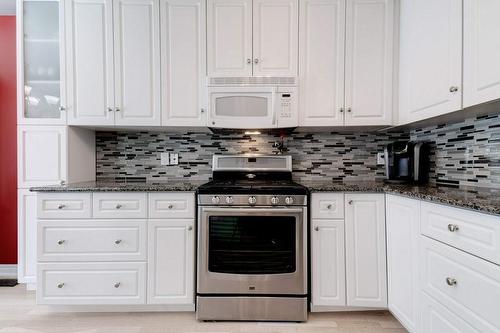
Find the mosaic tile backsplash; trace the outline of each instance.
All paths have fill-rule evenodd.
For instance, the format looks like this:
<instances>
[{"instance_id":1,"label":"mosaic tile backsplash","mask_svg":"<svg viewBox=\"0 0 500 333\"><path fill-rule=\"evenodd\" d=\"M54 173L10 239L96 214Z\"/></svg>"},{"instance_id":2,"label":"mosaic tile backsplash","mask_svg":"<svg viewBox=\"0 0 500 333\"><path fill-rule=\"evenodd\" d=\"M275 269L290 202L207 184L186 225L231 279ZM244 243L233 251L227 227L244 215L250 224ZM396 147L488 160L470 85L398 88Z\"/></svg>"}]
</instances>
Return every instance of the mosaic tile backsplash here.
<instances>
[{"instance_id":1,"label":"mosaic tile backsplash","mask_svg":"<svg viewBox=\"0 0 500 333\"><path fill-rule=\"evenodd\" d=\"M296 180L319 180L326 179L340 181L372 181L384 178L384 167L376 164L376 152L382 152L387 143L398 140L416 139L430 141L433 147L431 155L431 182L490 187L500 186L500 114L468 120L458 124L431 127L404 133L383 133L379 132L367 133L294 133L285 138L285 144L293 158L294 176ZM213 154L276 153L273 143L279 140L279 135L266 134L260 135L199 133L195 132L177 133L142 132L96 132L96 140L97 180L106 180L166 181L170 179L182 177L194 180L209 180L211 173L211 159ZM179 152L179 166L160 166L160 152Z\"/></svg>"}]
</instances>

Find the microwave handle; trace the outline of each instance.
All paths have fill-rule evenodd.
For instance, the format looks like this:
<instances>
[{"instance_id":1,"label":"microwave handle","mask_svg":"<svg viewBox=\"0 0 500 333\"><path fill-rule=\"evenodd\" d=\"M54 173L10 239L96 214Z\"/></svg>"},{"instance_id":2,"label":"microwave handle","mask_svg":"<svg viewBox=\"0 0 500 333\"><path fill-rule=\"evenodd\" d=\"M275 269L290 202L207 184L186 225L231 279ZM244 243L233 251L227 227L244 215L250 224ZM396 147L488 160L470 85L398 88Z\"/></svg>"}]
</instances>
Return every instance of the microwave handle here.
<instances>
[{"instance_id":1,"label":"microwave handle","mask_svg":"<svg viewBox=\"0 0 500 333\"><path fill-rule=\"evenodd\" d=\"M272 113L273 111L272 118L272 126L275 126L277 121L277 116L278 102L276 97L278 96L278 89L275 87L273 87L272 98Z\"/></svg>"}]
</instances>

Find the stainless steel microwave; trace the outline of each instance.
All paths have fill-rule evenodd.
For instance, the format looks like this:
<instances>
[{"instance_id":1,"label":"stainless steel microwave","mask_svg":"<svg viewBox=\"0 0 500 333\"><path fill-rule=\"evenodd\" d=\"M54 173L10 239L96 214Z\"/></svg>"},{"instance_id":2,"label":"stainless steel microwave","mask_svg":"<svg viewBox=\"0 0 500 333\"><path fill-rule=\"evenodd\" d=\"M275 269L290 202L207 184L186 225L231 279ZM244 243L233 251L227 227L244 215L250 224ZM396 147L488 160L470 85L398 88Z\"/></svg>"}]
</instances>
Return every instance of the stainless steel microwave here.
<instances>
[{"instance_id":1,"label":"stainless steel microwave","mask_svg":"<svg viewBox=\"0 0 500 333\"><path fill-rule=\"evenodd\" d=\"M295 77L218 77L216 78L208 78L208 127L219 128L254 129L298 127L298 89Z\"/></svg>"}]
</instances>

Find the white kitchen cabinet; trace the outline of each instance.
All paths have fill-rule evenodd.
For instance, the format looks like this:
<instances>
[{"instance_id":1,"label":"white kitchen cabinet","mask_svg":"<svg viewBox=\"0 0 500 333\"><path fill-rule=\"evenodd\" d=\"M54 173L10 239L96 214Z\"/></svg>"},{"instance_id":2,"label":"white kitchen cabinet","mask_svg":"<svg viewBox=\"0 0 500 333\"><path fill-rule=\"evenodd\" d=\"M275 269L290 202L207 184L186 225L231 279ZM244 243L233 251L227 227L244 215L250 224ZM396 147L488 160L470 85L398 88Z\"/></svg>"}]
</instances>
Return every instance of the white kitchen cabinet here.
<instances>
[{"instance_id":1,"label":"white kitchen cabinet","mask_svg":"<svg viewBox=\"0 0 500 333\"><path fill-rule=\"evenodd\" d=\"M114 0L113 5L114 39L115 93L115 125L133 126L160 125L160 116L161 112L160 99L160 47L159 0Z\"/></svg>"},{"instance_id":2,"label":"white kitchen cabinet","mask_svg":"<svg viewBox=\"0 0 500 333\"><path fill-rule=\"evenodd\" d=\"M17 67L18 79L18 124L57 125L66 124L66 114L65 109L66 105L64 27L64 1L54 0L18 0L18 13L23 13L17 16L17 37L18 63Z\"/></svg>"},{"instance_id":3,"label":"white kitchen cabinet","mask_svg":"<svg viewBox=\"0 0 500 333\"><path fill-rule=\"evenodd\" d=\"M311 287L312 297L312 311L321 311L324 306L346 306L346 295L345 291L346 285L345 267L344 220L312 219L311 229L312 253L311 252L312 283Z\"/></svg>"},{"instance_id":4,"label":"white kitchen cabinet","mask_svg":"<svg viewBox=\"0 0 500 333\"><path fill-rule=\"evenodd\" d=\"M206 9L205 0L160 0L161 44L162 96L162 126L205 126L206 122L206 78ZM220 33L231 33L226 30Z\"/></svg>"},{"instance_id":5,"label":"white kitchen cabinet","mask_svg":"<svg viewBox=\"0 0 500 333\"><path fill-rule=\"evenodd\" d=\"M454 0L407 0L401 2L400 15L400 48L399 71L399 124L407 123L437 116L461 109L462 105L462 1Z\"/></svg>"},{"instance_id":6,"label":"white kitchen cabinet","mask_svg":"<svg viewBox=\"0 0 500 333\"><path fill-rule=\"evenodd\" d=\"M347 295L347 305L365 307L387 307L386 251L385 242L385 209L384 194L345 194L346 205L345 214L346 275Z\"/></svg>"},{"instance_id":7,"label":"white kitchen cabinet","mask_svg":"<svg viewBox=\"0 0 500 333\"><path fill-rule=\"evenodd\" d=\"M500 37L500 21L497 16L500 11L500 1L494 0L464 0L464 6L463 13L464 17L463 64L463 108L500 98Z\"/></svg>"},{"instance_id":8,"label":"white kitchen cabinet","mask_svg":"<svg viewBox=\"0 0 500 333\"><path fill-rule=\"evenodd\" d=\"M121 193L111 192L106 193L94 193L92 196L92 206L93 212L92 216L95 218L107 218L112 219L121 218L126 219L131 218L138 219L147 218L148 207L147 198L147 193L135 192Z\"/></svg>"},{"instance_id":9,"label":"white kitchen cabinet","mask_svg":"<svg viewBox=\"0 0 500 333\"><path fill-rule=\"evenodd\" d=\"M194 255L195 241L194 219L149 219L148 234L149 251L148 256L148 304L193 304L194 309L194 275L195 259Z\"/></svg>"},{"instance_id":10,"label":"white kitchen cabinet","mask_svg":"<svg viewBox=\"0 0 500 333\"><path fill-rule=\"evenodd\" d=\"M55 185L67 180L67 130L65 126L46 126L24 125L18 127L18 188L25 188L40 185Z\"/></svg>"},{"instance_id":11,"label":"white kitchen cabinet","mask_svg":"<svg viewBox=\"0 0 500 333\"><path fill-rule=\"evenodd\" d=\"M388 307L391 312L406 328L409 332L417 332L419 323L419 311L418 254L419 250L418 246L420 218L420 201L413 199L392 195L386 195L386 223L387 245L388 299Z\"/></svg>"},{"instance_id":12,"label":"white kitchen cabinet","mask_svg":"<svg viewBox=\"0 0 500 333\"><path fill-rule=\"evenodd\" d=\"M113 56L113 19L112 0L65 0L66 8L66 48L67 80L67 103L68 125L113 125L115 116L114 83Z\"/></svg>"},{"instance_id":13,"label":"white kitchen cabinet","mask_svg":"<svg viewBox=\"0 0 500 333\"><path fill-rule=\"evenodd\" d=\"M253 56L254 60L253 73L256 76L293 76L297 75L298 56L298 0L253 0Z\"/></svg>"},{"instance_id":14,"label":"white kitchen cabinet","mask_svg":"<svg viewBox=\"0 0 500 333\"><path fill-rule=\"evenodd\" d=\"M26 189L19 189L18 192L18 254L18 282L28 284L28 289L33 289L36 279L37 249L37 194Z\"/></svg>"},{"instance_id":15,"label":"white kitchen cabinet","mask_svg":"<svg viewBox=\"0 0 500 333\"><path fill-rule=\"evenodd\" d=\"M299 108L299 120L301 126L343 126L344 118L342 111L344 103L344 55L345 33L345 0L300 0L299 35L299 59L300 63L299 70L300 91Z\"/></svg>"},{"instance_id":16,"label":"white kitchen cabinet","mask_svg":"<svg viewBox=\"0 0 500 333\"><path fill-rule=\"evenodd\" d=\"M393 66L395 18L395 5L394 0L348 0L346 8L346 38L345 61L345 126L388 125L392 124L393 100Z\"/></svg>"},{"instance_id":17,"label":"white kitchen cabinet","mask_svg":"<svg viewBox=\"0 0 500 333\"><path fill-rule=\"evenodd\" d=\"M298 0L207 0L207 48L208 76L297 76L298 50Z\"/></svg>"},{"instance_id":18,"label":"white kitchen cabinet","mask_svg":"<svg viewBox=\"0 0 500 333\"><path fill-rule=\"evenodd\" d=\"M252 50L252 0L207 0L207 52L208 76L251 76L253 59Z\"/></svg>"}]
</instances>

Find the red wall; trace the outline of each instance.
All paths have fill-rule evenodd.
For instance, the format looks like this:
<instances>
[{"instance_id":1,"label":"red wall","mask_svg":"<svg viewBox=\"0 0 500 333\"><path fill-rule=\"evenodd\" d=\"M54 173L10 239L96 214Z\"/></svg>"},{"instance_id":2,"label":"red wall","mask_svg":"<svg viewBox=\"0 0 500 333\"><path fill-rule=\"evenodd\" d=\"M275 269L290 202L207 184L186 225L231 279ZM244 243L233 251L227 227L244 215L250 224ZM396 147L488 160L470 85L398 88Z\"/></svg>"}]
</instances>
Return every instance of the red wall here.
<instances>
[{"instance_id":1,"label":"red wall","mask_svg":"<svg viewBox=\"0 0 500 333\"><path fill-rule=\"evenodd\" d=\"M0 169L0 264L17 264L17 161L16 145L17 131L16 126L17 122L16 109L16 39L15 16L0 16L0 158L1 158Z\"/></svg>"}]
</instances>

